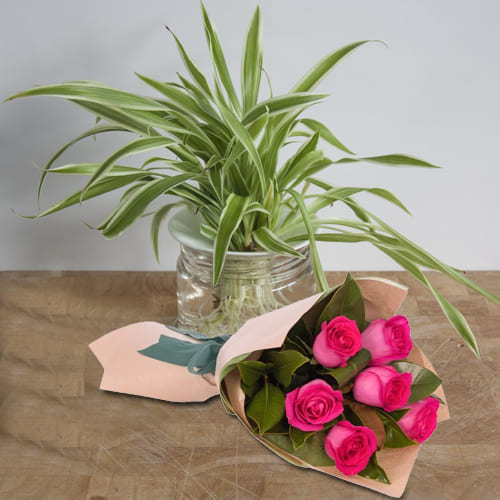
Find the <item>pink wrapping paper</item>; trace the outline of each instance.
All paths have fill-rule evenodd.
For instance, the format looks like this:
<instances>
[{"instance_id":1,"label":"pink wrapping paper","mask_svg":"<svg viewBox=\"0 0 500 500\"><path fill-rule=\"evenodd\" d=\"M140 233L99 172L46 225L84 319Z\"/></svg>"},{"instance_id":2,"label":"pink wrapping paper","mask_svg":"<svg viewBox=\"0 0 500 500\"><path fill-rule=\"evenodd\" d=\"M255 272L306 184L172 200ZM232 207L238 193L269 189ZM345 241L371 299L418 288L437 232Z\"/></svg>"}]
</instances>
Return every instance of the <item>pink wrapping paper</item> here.
<instances>
[{"instance_id":1,"label":"pink wrapping paper","mask_svg":"<svg viewBox=\"0 0 500 500\"><path fill-rule=\"evenodd\" d=\"M123 327L107 334L88 345L105 370L99 387L104 390L153 398L167 401L178 402L204 401L219 394L214 377L210 375L198 375L192 374L184 367L171 364L147 357L137 352L157 342L160 335L164 335L196 343L199 342L169 329L165 326L155 322L140 322Z\"/></svg>"}]
</instances>

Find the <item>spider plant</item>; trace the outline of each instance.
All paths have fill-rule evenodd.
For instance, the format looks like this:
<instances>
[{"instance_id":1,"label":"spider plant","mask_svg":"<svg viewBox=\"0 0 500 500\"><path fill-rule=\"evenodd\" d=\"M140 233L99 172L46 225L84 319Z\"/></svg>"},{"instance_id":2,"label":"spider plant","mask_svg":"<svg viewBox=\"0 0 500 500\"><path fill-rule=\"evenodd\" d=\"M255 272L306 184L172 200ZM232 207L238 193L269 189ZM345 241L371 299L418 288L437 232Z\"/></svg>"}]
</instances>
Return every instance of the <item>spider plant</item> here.
<instances>
[{"instance_id":1,"label":"spider plant","mask_svg":"<svg viewBox=\"0 0 500 500\"><path fill-rule=\"evenodd\" d=\"M260 9L256 7L247 32L241 63L241 91L239 95L231 78L217 31L202 3L202 15L212 70L211 81L199 70L175 34L171 32L187 73L176 82L164 82L139 74L139 78L156 92L151 98L126 92L92 81L77 81L37 87L18 93L8 99L32 96L55 96L69 100L97 117L97 124L57 150L43 168L38 187L38 199L47 174L76 174L89 176L83 187L36 216L42 217L111 191L127 188L114 209L97 228L107 238L116 237L146 213L151 203L167 194L176 196L179 201L166 203L152 214L151 234L154 251L158 259L158 236L160 227L173 207L183 204L193 207L202 219L201 233L213 241L214 284L219 280L227 251L267 251L281 254L301 256L293 247L298 241L309 240L316 280L321 290L329 288L318 256L317 242L368 242L398 263L431 291L452 324L469 347L478 355L476 340L466 320L434 287L421 268L437 270L500 304L500 299L471 281L458 270L443 263L409 240L360 204L354 196L365 191L408 211L396 196L383 188L346 187L329 184L317 176L326 168L363 161L381 165L435 168L433 164L405 154L358 157L341 142L327 126L305 115L307 110L328 96L313 91L319 82L346 56L370 40L357 41L328 54L309 70L286 94L273 95L269 85L268 97L261 99L261 81L268 76L263 70L262 27ZM133 138L100 162L55 166L59 157L74 144L89 137L116 132L132 134ZM317 213L331 204L345 204L352 213L352 218L321 217ZM151 157L136 167L120 165L125 156L148 152ZM320 140L330 144L339 153L337 158L328 158L320 148ZM282 162L280 151L298 140L301 145Z\"/></svg>"}]
</instances>

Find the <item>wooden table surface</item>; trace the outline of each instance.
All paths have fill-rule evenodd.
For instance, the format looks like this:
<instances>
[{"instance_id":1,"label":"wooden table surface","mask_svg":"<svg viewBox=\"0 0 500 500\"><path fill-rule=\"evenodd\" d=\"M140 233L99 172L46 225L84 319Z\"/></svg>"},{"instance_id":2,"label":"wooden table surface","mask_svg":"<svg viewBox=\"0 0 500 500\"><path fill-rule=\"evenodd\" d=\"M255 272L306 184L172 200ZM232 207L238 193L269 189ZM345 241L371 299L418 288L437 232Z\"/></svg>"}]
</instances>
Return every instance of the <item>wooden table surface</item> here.
<instances>
[{"instance_id":1,"label":"wooden table surface","mask_svg":"<svg viewBox=\"0 0 500 500\"><path fill-rule=\"evenodd\" d=\"M144 319L170 323L175 316L175 274L170 272L0 272L0 499L327 499L376 499L384 496L313 471L296 468L281 460L251 437L236 418L226 414L217 397L204 404L175 404L98 390L102 368L87 347L89 342L118 327ZM375 275L389 278L411 287L401 312L411 321L413 336L443 379L452 419L439 425L437 431L422 448L407 487L404 499L500 499L499 378L500 344L499 340L500 308L464 288L433 273L427 274L443 293L464 313L477 337L482 356L479 361L459 339L428 292L404 272L352 273L356 276ZM468 272L472 279L500 296L500 272ZM343 281L344 273L329 273L330 284Z\"/></svg>"}]
</instances>

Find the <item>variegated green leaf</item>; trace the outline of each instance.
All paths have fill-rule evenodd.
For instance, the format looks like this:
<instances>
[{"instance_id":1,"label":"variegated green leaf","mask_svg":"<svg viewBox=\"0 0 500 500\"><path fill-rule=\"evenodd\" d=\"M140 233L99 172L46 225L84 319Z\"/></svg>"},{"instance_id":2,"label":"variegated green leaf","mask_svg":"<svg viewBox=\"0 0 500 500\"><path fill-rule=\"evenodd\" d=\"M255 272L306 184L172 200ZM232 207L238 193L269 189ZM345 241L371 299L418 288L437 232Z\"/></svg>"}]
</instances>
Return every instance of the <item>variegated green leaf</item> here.
<instances>
[{"instance_id":1,"label":"variegated green leaf","mask_svg":"<svg viewBox=\"0 0 500 500\"><path fill-rule=\"evenodd\" d=\"M127 155L137 154L152 150L169 145L173 142L171 139L163 137L145 137L135 139L120 148L107 158L93 174L85 187L82 194L93 184L109 172L113 167L117 160Z\"/></svg>"},{"instance_id":2,"label":"variegated green leaf","mask_svg":"<svg viewBox=\"0 0 500 500\"><path fill-rule=\"evenodd\" d=\"M262 116L267 113L271 116L280 113L301 108L306 104L318 102L328 96L325 94L312 94L303 92L305 93L286 94L270 98L260 102L246 112L242 120L242 125L249 125Z\"/></svg>"},{"instance_id":3,"label":"variegated green leaf","mask_svg":"<svg viewBox=\"0 0 500 500\"><path fill-rule=\"evenodd\" d=\"M102 234L109 239L115 237L120 234L141 216L152 201L162 194L169 192L172 188L193 178L191 174L180 174L180 175L168 178L155 179L149 182L127 199L127 200L101 230Z\"/></svg>"},{"instance_id":4,"label":"variegated green leaf","mask_svg":"<svg viewBox=\"0 0 500 500\"><path fill-rule=\"evenodd\" d=\"M213 269L213 280L214 286L218 282L224 263L227 251L231 242L231 238L241 222L242 216L249 202L248 197L242 197L235 194L231 193L228 198L221 216L214 246Z\"/></svg>"},{"instance_id":5,"label":"variegated green leaf","mask_svg":"<svg viewBox=\"0 0 500 500\"><path fill-rule=\"evenodd\" d=\"M149 172L145 172L141 173L136 173L127 175L106 177L98 181L94 184L82 194L82 190L76 191L76 192L53 205L48 209L36 216L26 217L29 218L36 218L43 217L69 207L80 203L86 200L109 192L121 188L138 180L149 177Z\"/></svg>"},{"instance_id":6,"label":"variegated green leaf","mask_svg":"<svg viewBox=\"0 0 500 500\"><path fill-rule=\"evenodd\" d=\"M282 240L267 227L263 226L253 232L252 236L255 242L266 251L279 254L295 256L299 258L304 258L303 254L300 253L291 246Z\"/></svg>"},{"instance_id":7,"label":"variegated green leaf","mask_svg":"<svg viewBox=\"0 0 500 500\"><path fill-rule=\"evenodd\" d=\"M301 80L292 88L291 92L305 92L310 90L317 86L322 79L333 69L335 68L339 61L351 52L360 46L369 42L369 40L365 40L352 43L330 53L321 60L307 72Z\"/></svg>"},{"instance_id":8,"label":"variegated green leaf","mask_svg":"<svg viewBox=\"0 0 500 500\"><path fill-rule=\"evenodd\" d=\"M241 107L231 79L223 51L216 29L202 4L202 12L206 36L212 60L216 69L218 75L227 93L231 103L234 109L237 113L241 113Z\"/></svg>"},{"instance_id":9,"label":"variegated green leaf","mask_svg":"<svg viewBox=\"0 0 500 500\"><path fill-rule=\"evenodd\" d=\"M257 103L261 77L261 70L263 54L262 53L262 25L259 6L257 6L251 21L247 34L245 42L242 60L241 77L243 113L253 107Z\"/></svg>"},{"instance_id":10,"label":"variegated green leaf","mask_svg":"<svg viewBox=\"0 0 500 500\"><path fill-rule=\"evenodd\" d=\"M316 281L320 290L325 292L329 287L320 261L316 243L315 234L307 208L300 194L293 190L286 190L291 194L295 201L302 217L310 244L311 252L311 256L313 263L313 267Z\"/></svg>"},{"instance_id":11,"label":"variegated green leaf","mask_svg":"<svg viewBox=\"0 0 500 500\"><path fill-rule=\"evenodd\" d=\"M42 187L47 174L55 162L65 151L78 142L88 137L94 137L99 134L103 133L120 131L131 132L127 129L117 125L99 125L88 130L67 143L53 154L43 168L38 185L37 196L37 201L39 201Z\"/></svg>"},{"instance_id":12,"label":"variegated green leaf","mask_svg":"<svg viewBox=\"0 0 500 500\"><path fill-rule=\"evenodd\" d=\"M19 93L6 99L9 100L23 97L36 96L54 96L72 100L85 101L106 105L111 107L145 111L164 111L165 108L160 104L149 98L143 97L130 93L117 90L95 82L84 81L80 82L70 82L36 87Z\"/></svg>"},{"instance_id":13,"label":"variegated green leaf","mask_svg":"<svg viewBox=\"0 0 500 500\"><path fill-rule=\"evenodd\" d=\"M330 130L330 129L320 122L312 119L304 118L299 121L306 126L311 130L315 132L319 132L321 138L330 144L339 149L349 154L355 154L349 149L341 142L338 139Z\"/></svg>"},{"instance_id":14,"label":"variegated green leaf","mask_svg":"<svg viewBox=\"0 0 500 500\"><path fill-rule=\"evenodd\" d=\"M368 157L350 158L343 158L335 161L336 164L342 164L360 162L367 162L391 166L411 166L431 168L440 168L440 167L415 157L409 155L399 154L387 154L389 155L384 155Z\"/></svg>"},{"instance_id":15,"label":"variegated green leaf","mask_svg":"<svg viewBox=\"0 0 500 500\"><path fill-rule=\"evenodd\" d=\"M150 232L155 256L158 262L160 261L159 256L159 232L162 225L172 209L183 205L183 202L178 202L174 203L170 203L165 205L155 212L151 224L151 230Z\"/></svg>"}]
</instances>

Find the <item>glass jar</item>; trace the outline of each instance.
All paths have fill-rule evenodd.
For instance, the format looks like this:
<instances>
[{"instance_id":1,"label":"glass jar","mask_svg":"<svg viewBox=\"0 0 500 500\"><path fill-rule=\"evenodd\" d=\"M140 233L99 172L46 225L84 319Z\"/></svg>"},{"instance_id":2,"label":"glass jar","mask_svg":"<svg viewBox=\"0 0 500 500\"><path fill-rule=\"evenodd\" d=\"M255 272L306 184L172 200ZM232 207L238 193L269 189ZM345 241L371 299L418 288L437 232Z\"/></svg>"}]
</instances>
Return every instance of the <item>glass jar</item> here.
<instances>
[{"instance_id":1,"label":"glass jar","mask_svg":"<svg viewBox=\"0 0 500 500\"><path fill-rule=\"evenodd\" d=\"M235 333L242 324L249 319L317 293L316 285L310 257L310 248L308 243L304 243L296 249L305 257L303 258L258 252L228 252L219 282L214 288L212 284L213 271L212 262L213 255L211 251L202 250L181 244L179 257L177 263L177 289L178 323L179 327L204 333L210 336Z\"/></svg>"}]
</instances>

